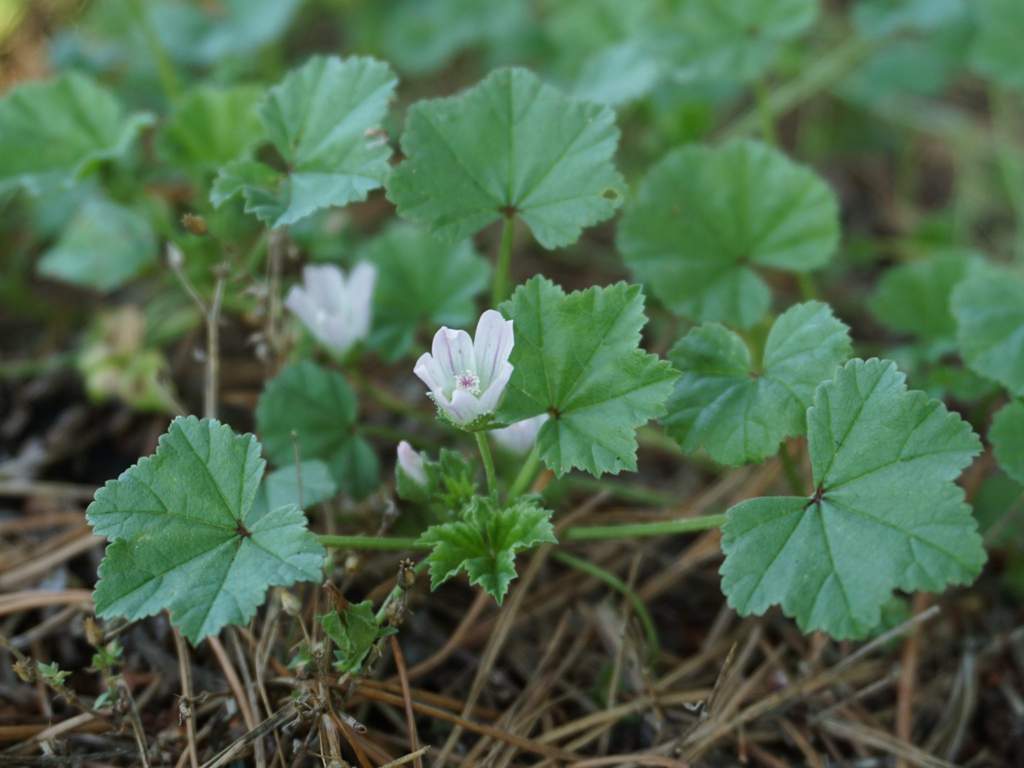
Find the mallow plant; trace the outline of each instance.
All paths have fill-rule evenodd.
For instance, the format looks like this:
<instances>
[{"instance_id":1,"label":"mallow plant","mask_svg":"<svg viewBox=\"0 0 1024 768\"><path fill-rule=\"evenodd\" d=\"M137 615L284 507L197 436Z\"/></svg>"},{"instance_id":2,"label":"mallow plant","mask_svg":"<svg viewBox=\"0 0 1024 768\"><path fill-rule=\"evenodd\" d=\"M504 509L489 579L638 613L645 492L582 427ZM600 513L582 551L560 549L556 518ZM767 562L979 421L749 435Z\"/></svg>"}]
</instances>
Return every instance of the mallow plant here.
<instances>
[{"instance_id":1,"label":"mallow plant","mask_svg":"<svg viewBox=\"0 0 1024 768\"><path fill-rule=\"evenodd\" d=\"M737 613L756 616L776 605L804 631L860 639L876 631L895 592L938 591L976 579L987 556L958 478L983 448L973 428L914 370L910 385L894 359L859 357L848 323L815 290L813 273L830 263L841 237L836 195L824 178L769 143L742 138L675 148L627 183L615 162L620 133L612 107L571 97L525 68L497 69L462 92L409 105L397 147L384 130L398 80L388 63L366 57L317 56L262 93L196 88L158 130L158 145L180 159L203 136L217 148L191 169L211 201L202 207L203 237L222 239L229 219L262 230L270 260L289 242L301 242L303 222L384 191L398 218L346 255L347 268L307 262L294 286L273 260L271 285L291 324L278 338L279 364L255 405L255 436L216 420L216 390L204 418L174 418L154 451L97 492L86 514L96 533L109 539L94 596L98 616L138 620L163 610L192 643L252 619L271 587L323 581L336 551L393 550L401 591L427 568L433 589L461 574L500 603L513 587L519 553L551 546L564 564L601 574L600 567L563 552L571 542L678 535L721 529L721 590ZM918 286L929 313L909 313L910 326L1006 394L989 436L1005 472L1024 483L1024 280L974 257L895 278ZM728 468L776 460L784 466L790 494L746 499L721 513L618 525L560 524L565 510L541 492L546 478L582 472L596 478L638 471L639 431L659 430L679 448L675 459ZM0 189L67 186L124 155L154 118L126 111L113 95L84 75L16 89L0 102L0 129L23 149L0 160ZM376 360L395 361L401 386L434 409L439 440L422 450L415 430L393 436L394 481L381 481L381 457L366 437L358 397L377 396L379 405L403 414L421 407L353 385ZM623 281L571 290L538 273L514 286L515 257L529 238L542 266L546 251L572 246L586 227L612 226ZM388 606L364 601L319 616L341 674L358 674L375 643L394 629ZM392 490L413 531L317 534L305 513L339 495L358 500ZM753 58L737 47L728 58L698 57L673 64L677 75L736 65L746 82L775 58L775 42ZM81 139L40 154L29 116L45 109ZM882 321L907 319L882 286L869 306ZM647 321L656 313L673 337L655 354ZM237 126L199 124L251 102ZM481 255L473 238L486 229L497 245L492 265ZM799 286L805 300L780 308L783 284ZM245 141L222 140L233 129L245 129ZM93 104L88 120L76 104Z\"/></svg>"}]
</instances>

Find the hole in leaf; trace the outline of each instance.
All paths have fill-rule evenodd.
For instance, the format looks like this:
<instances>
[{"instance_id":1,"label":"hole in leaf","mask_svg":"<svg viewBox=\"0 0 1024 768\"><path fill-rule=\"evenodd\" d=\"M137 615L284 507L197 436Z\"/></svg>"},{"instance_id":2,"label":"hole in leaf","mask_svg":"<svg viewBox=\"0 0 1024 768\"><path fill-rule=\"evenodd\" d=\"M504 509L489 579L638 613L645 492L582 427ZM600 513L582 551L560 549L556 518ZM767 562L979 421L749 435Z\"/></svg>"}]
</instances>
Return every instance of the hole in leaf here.
<instances>
[{"instance_id":1,"label":"hole in leaf","mask_svg":"<svg viewBox=\"0 0 1024 768\"><path fill-rule=\"evenodd\" d=\"M606 199L611 201L615 201L619 199L620 195L618 191L612 188L606 188L602 193L602 197Z\"/></svg>"}]
</instances>

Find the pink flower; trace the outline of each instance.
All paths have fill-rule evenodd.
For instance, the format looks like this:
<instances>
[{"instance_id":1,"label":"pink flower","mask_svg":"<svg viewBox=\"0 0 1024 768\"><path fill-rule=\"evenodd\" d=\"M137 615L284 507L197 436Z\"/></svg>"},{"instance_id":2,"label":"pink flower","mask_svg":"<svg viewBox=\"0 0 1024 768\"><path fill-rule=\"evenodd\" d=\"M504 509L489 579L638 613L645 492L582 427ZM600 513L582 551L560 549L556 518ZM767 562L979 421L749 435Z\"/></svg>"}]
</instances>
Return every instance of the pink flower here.
<instances>
[{"instance_id":1,"label":"pink flower","mask_svg":"<svg viewBox=\"0 0 1024 768\"><path fill-rule=\"evenodd\" d=\"M398 467L406 476L411 481L418 486L425 487L427 484L427 479L424 467L424 462L422 456L410 446L409 442L402 440L397 447L397 455Z\"/></svg>"},{"instance_id":2,"label":"pink flower","mask_svg":"<svg viewBox=\"0 0 1024 768\"><path fill-rule=\"evenodd\" d=\"M377 274L376 268L371 263L361 262L353 270L347 280L344 271L334 265L306 266L303 271L303 286L293 286L286 297L285 305L298 316L313 335L323 344L339 354L344 354L358 341L366 337L370 328L372 297Z\"/></svg>"},{"instance_id":3,"label":"pink flower","mask_svg":"<svg viewBox=\"0 0 1024 768\"><path fill-rule=\"evenodd\" d=\"M490 435L499 446L511 454L524 455L532 449L536 441L540 428L548 418L548 414L543 413L534 417L516 422L506 427L490 431Z\"/></svg>"},{"instance_id":4,"label":"pink flower","mask_svg":"<svg viewBox=\"0 0 1024 768\"><path fill-rule=\"evenodd\" d=\"M508 361L514 342L512 320L506 320L496 310L488 310L481 315L476 329L475 340L465 331L443 327L434 335L431 352L420 355L413 372L430 388L428 394L442 412L456 425L465 426L488 414L494 413L514 368Z\"/></svg>"}]
</instances>

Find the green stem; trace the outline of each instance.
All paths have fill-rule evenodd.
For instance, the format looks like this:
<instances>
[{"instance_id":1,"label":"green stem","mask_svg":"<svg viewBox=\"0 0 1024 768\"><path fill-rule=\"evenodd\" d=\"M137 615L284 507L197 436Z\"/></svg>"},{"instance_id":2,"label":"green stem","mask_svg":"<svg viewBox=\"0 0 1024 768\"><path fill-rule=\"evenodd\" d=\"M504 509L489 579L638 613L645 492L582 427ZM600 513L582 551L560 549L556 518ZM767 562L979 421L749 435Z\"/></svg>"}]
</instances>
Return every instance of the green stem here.
<instances>
[{"instance_id":1,"label":"green stem","mask_svg":"<svg viewBox=\"0 0 1024 768\"><path fill-rule=\"evenodd\" d=\"M400 596L406 590L400 578L384 600L375 615L375 618L378 624L382 624L388 617L388 611L390 604ZM417 574L421 573L428 565L428 561L425 557L417 563L413 568L413 572Z\"/></svg>"},{"instance_id":2,"label":"green stem","mask_svg":"<svg viewBox=\"0 0 1024 768\"><path fill-rule=\"evenodd\" d=\"M788 483L792 491L797 495L805 495L804 487L799 475L798 470L786 444L782 442L779 452L779 457Z\"/></svg>"},{"instance_id":3,"label":"green stem","mask_svg":"<svg viewBox=\"0 0 1024 768\"><path fill-rule=\"evenodd\" d=\"M614 540L682 534L706 530L724 525L726 514L715 514L655 522L598 526L576 526L568 528L562 536L562 541ZM331 535L323 534L316 537L322 546L330 548L376 550L382 551L419 550L430 549L429 545L419 544L417 538L359 535Z\"/></svg>"},{"instance_id":4,"label":"green stem","mask_svg":"<svg viewBox=\"0 0 1024 768\"><path fill-rule=\"evenodd\" d=\"M514 230L514 216L505 216L503 223L495 271L492 286L492 298L491 305L496 308L508 295L509 278Z\"/></svg>"},{"instance_id":5,"label":"green stem","mask_svg":"<svg viewBox=\"0 0 1024 768\"><path fill-rule=\"evenodd\" d=\"M844 43L822 57L792 80L776 88L764 98L763 102L741 116L724 130L722 138L731 138L751 134L763 126L766 117L773 120L797 106L844 77L883 41L866 41L855 36L848 42Z\"/></svg>"},{"instance_id":6,"label":"green stem","mask_svg":"<svg viewBox=\"0 0 1024 768\"><path fill-rule=\"evenodd\" d=\"M563 551L556 550L552 554L553 559L590 576L600 581L619 592L630 602L644 630L648 647L648 658L654 660L659 656L660 644L655 625L647 608L636 592L618 577L606 570L594 564Z\"/></svg>"},{"instance_id":7,"label":"green stem","mask_svg":"<svg viewBox=\"0 0 1024 768\"><path fill-rule=\"evenodd\" d=\"M396 537L361 535L331 535L323 534L316 537L322 546L330 548L390 551L397 551L415 549L430 549L429 545L419 545L416 538L406 537Z\"/></svg>"},{"instance_id":8,"label":"green stem","mask_svg":"<svg viewBox=\"0 0 1024 768\"><path fill-rule=\"evenodd\" d=\"M540 461L540 455L539 444L535 444L509 489L508 494L507 501L512 502L521 495L530 487L536 474Z\"/></svg>"},{"instance_id":9,"label":"green stem","mask_svg":"<svg viewBox=\"0 0 1024 768\"><path fill-rule=\"evenodd\" d=\"M760 129L764 143L777 147L778 143L774 123L775 116L772 111L769 104L769 93L766 84L763 79L758 79L754 84L755 106L760 124Z\"/></svg>"},{"instance_id":10,"label":"green stem","mask_svg":"<svg viewBox=\"0 0 1024 768\"><path fill-rule=\"evenodd\" d=\"M808 301L814 300L818 298L818 291L812 274L808 272L797 272L796 277L799 289L803 300Z\"/></svg>"},{"instance_id":11,"label":"green stem","mask_svg":"<svg viewBox=\"0 0 1024 768\"><path fill-rule=\"evenodd\" d=\"M493 459L485 431L478 431L474 433L485 471L487 485L490 495L496 499L498 498L498 488Z\"/></svg>"},{"instance_id":12,"label":"green stem","mask_svg":"<svg viewBox=\"0 0 1024 768\"><path fill-rule=\"evenodd\" d=\"M1006 142L1000 140L1000 136L1012 135L1015 128L1010 100L1003 89L992 87L989 92L993 128L996 135L994 140L997 163L1014 212L1016 241L1013 251L1016 257L1024 260L1024 170L1017 154Z\"/></svg>"},{"instance_id":13,"label":"green stem","mask_svg":"<svg viewBox=\"0 0 1024 768\"><path fill-rule=\"evenodd\" d=\"M726 520L726 514L716 514L645 523L623 524L600 526L576 526L568 528L562 535L562 541L605 540L618 540L645 537L672 535L701 531L722 526Z\"/></svg>"}]
</instances>

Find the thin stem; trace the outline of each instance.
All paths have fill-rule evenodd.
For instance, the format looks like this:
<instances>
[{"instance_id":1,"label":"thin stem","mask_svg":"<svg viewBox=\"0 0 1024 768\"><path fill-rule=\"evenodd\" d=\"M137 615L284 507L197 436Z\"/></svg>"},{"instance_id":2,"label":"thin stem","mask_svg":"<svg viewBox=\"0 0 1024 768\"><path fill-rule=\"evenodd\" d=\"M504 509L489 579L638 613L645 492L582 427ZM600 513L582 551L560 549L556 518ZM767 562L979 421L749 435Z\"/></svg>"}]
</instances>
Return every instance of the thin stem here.
<instances>
[{"instance_id":1,"label":"thin stem","mask_svg":"<svg viewBox=\"0 0 1024 768\"><path fill-rule=\"evenodd\" d=\"M206 318L207 343L206 376L204 404L204 414L206 418L217 418L217 399L219 380L220 357L219 346L219 325L224 289L224 274L218 274L215 289L213 301Z\"/></svg>"},{"instance_id":2,"label":"thin stem","mask_svg":"<svg viewBox=\"0 0 1024 768\"><path fill-rule=\"evenodd\" d=\"M514 231L514 217L509 215L504 217L494 276L492 284L492 307L497 307L508 295L509 278Z\"/></svg>"},{"instance_id":3,"label":"thin stem","mask_svg":"<svg viewBox=\"0 0 1024 768\"><path fill-rule=\"evenodd\" d=\"M498 495L498 488L493 458L485 432L479 431L474 433L485 471L486 479L488 490L491 496L497 499Z\"/></svg>"},{"instance_id":4,"label":"thin stem","mask_svg":"<svg viewBox=\"0 0 1024 768\"><path fill-rule=\"evenodd\" d=\"M535 444L533 447L509 489L507 497L508 502L512 502L526 491L531 485L536 475L540 460L540 453L539 444Z\"/></svg>"},{"instance_id":5,"label":"thin stem","mask_svg":"<svg viewBox=\"0 0 1024 768\"><path fill-rule=\"evenodd\" d=\"M760 123L760 128L763 140L767 144L774 146L778 144L774 123L774 116L768 100L769 93L764 79L758 79L754 84L755 105Z\"/></svg>"},{"instance_id":6,"label":"thin stem","mask_svg":"<svg viewBox=\"0 0 1024 768\"><path fill-rule=\"evenodd\" d=\"M727 127L722 133L722 138L729 138L752 134L762 126L766 115L774 119L807 100L840 80L851 71L884 41L880 40L867 41L855 36L851 41L839 46L822 57L792 80L776 88L766 96L762 105L756 105Z\"/></svg>"},{"instance_id":7,"label":"thin stem","mask_svg":"<svg viewBox=\"0 0 1024 768\"><path fill-rule=\"evenodd\" d=\"M415 549L430 549L429 545L419 545L417 538L405 537L395 537L360 535L337 535L323 534L317 536L319 542L322 546L330 548L390 551L397 551Z\"/></svg>"},{"instance_id":8,"label":"thin stem","mask_svg":"<svg viewBox=\"0 0 1024 768\"><path fill-rule=\"evenodd\" d=\"M805 490L795 463L786 443L782 443L779 452L779 457L788 483L792 491L797 495L805 495Z\"/></svg>"},{"instance_id":9,"label":"thin stem","mask_svg":"<svg viewBox=\"0 0 1024 768\"><path fill-rule=\"evenodd\" d=\"M1000 136L1012 135L1015 127L1010 100L1005 92L1000 88L992 87L989 92L990 107L993 126L996 137L995 142L997 163L1014 212L1016 242L1013 251L1015 257L1024 259L1024 170L1015 151L1006 142L999 140Z\"/></svg>"},{"instance_id":10,"label":"thin stem","mask_svg":"<svg viewBox=\"0 0 1024 768\"><path fill-rule=\"evenodd\" d=\"M726 514L716 514L645 523L621 524L602 526L572 526L562 534L562 541L614 540L682 534L706 530L724 525ZM330 548L393 551L430 549L430 545L422 544L416 538L360 535L337 535L321 534L316 537L321 545Z\"/></svg>"},{"instance_id":11,"label":"thin stem","mask_svg":"<svg viewBox=\"0 0 1024 768\"><path fill-rule=\"evenodd\" d=\"M659 655L660 644L656 628L652 618L646 606L634 590L629 587L625 582L610 572L588 561L565 552L556 550L551 553L552 558L574 569L587 574L619 592L630 602L644 630L648 648L648 658L653 660Z\"/></svg>"},{"instance_id":12,"label":"thin stem","mask_svg":"<svg viewBox=\"0 0 1024 768\"><path fill-rule=\"evenodd\" d=\"M655 536L672 535L701 531L722 526L726 520L726 514L716 514L645 523L623 524L600 526L574 526L567 529L562 535L562 541L605 540L616 540Z\"/></svg>"}]
</instances>

